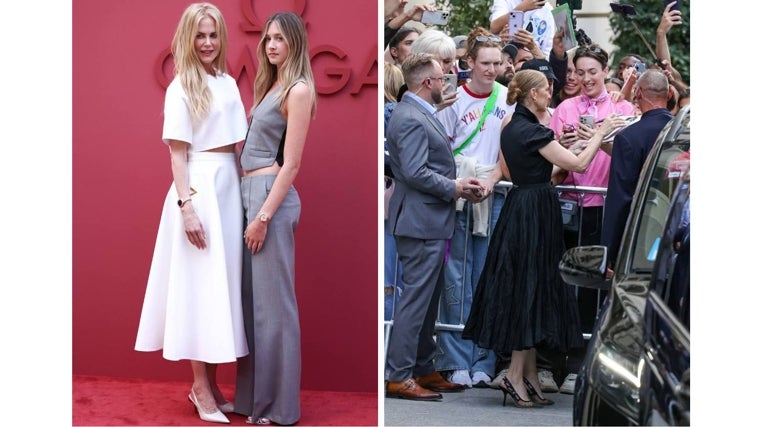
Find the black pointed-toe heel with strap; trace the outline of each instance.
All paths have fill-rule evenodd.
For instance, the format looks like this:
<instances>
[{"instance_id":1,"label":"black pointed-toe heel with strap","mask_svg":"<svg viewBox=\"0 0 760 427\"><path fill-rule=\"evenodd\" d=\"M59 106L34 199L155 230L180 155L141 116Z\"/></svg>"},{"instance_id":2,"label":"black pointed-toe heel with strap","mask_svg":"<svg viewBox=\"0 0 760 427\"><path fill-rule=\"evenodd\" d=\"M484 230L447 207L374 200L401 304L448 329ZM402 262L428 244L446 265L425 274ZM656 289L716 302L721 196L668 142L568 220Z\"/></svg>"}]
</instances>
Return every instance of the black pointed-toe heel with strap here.
<instances>
[{"instance_id":1,"label":"black pointed-toe heel with strap","mask_svg":"<svg viewBox=\"0 0 760 427\"><path fill-rule=\"evenodd\" d=\"M553 405L554 401L545 398L538 394L538 393L532 385L527 378L522 378L525 385L529 395L529 397L533 403L540 405L546 406Z\"/></svg>"},{"instance_id":2,"label":"black pointed-toe heel with strap","mask_svg":"<svg viewBox=\"0 0 760 427\"><path fill-rule=\"evenodd\" d=\"M504 395L503 406L506 406L506 399L508 394L512 399L517 407L522 408L526 408L533 407L533 403L529 400L525 400L521 398L505 375L503 379L499 384L499 387L502 391Z\"/></svg>"}]
</instances>

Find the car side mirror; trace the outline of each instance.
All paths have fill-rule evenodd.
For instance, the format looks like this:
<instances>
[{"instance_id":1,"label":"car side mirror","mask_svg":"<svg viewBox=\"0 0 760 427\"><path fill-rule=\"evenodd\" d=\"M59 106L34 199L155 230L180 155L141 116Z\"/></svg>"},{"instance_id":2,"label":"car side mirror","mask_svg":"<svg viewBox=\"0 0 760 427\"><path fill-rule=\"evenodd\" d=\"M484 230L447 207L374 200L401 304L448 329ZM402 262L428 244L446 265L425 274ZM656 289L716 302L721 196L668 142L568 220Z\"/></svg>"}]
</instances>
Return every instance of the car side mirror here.
<instances>
[{"instance_id":1,"label":"car side mirror","mask_svg":"<svg viewBox=\"0 0 760 427\"><path fill-rule=\"evenodd\" d=\"M563 255L559 265L560 273L564 281L571 285L588 288L596 289L609 290L611 282L606 279L606 271L607 267L608 251L606 246L594 245L575 247L567 250Z\"/></svg>"}]
</instances>

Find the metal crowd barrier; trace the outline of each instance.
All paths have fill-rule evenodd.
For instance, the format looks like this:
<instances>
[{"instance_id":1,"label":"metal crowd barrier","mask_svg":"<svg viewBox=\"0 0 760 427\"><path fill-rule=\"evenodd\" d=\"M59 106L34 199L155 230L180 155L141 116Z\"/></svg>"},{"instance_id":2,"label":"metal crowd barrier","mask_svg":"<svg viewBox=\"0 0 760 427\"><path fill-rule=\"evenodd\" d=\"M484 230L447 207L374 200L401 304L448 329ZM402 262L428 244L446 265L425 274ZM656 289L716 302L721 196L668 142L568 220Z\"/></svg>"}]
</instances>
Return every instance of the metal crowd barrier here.
<instances>
[{"instance_id":1,"label":"metal crowd barrier","mask_svg":"<svg viewBox=\"0 0 760 427\"><path fill-rule=\"evenodd\" d=\"M601 194L605 200L607 189L602 187L592 187L569 185L556 185L555 187L559 193L578 193L578 244L580 244L580 238L582 234L583 214L584 209L583 205L586 195L595 194ZM396 261L394 267L391 319L389 320L384 320L384 329L385 335L384 340L385 354L387 354L389 338L393 323L393 313L395 313L397 286L399 279L398 269L399 263L398 254L396 254ZM458 323L443 323L436 319L435 331L450 331L461 332L464 328L465 319L464 318L464 305L462 304L460 310L460 317ZM501 181L494 186L500 188L506 188L509 192L512 187L512 183L507 181ZM597 291L597 300L596 309L598 314L602 304L601 291ZM469 229L465 236L465 252L467 247L467 241L472 234ZM470 216L472 211L467 209L467 222L469 228L471 225ZM590 339L591 334L584 332L583 335L586 340ZM464 301L464 286L462 286L462 294L460 300ZM492 203L492 197L484 202ZM489 239L491 234L490 225L489 220ZM578 294L578 288L576 288L576 297ZM462 274L463 281L466 275Z\"/></svg>"}]
</instances>

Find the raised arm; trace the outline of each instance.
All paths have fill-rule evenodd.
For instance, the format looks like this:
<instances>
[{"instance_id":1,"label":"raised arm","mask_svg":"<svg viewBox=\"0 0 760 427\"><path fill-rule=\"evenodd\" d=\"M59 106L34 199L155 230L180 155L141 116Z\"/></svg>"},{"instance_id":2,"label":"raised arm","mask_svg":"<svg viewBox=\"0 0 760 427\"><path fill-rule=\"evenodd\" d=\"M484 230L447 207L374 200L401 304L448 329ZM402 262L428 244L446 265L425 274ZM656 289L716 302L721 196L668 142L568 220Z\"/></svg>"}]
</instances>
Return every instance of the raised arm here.
<instances>
[{"instance_id":1,"label":"raised arm","mask_svg":"<svg viewBox=\"0 0 760 427\"><path fill-rule=\"evenodd\" d=\"M433 6L425 4L417 4L408 10L404 10L408 0L401 0L394 17L385 23L384 42L385 47L387 47L391 39L402 26L409 21L420 21L422 17L422 13L426 10L433 11L437 10Z\"/></svg>"},{"instance_id":2,"label":"raised arm","mask_svg":"<svg viewBox=\"0 0 760 427\"><path fill-rule=\"evenodd\" d=\"M672 7L676 4L675 0L666 6L663 13L659 24L656 31L656 45L655 52L658 58L670 62L671 60L667 38L667 33L673 26L682 24L681 15L680 10L672 10Z\"/></svg>"},{"instance_id":3,"label":"raised arm","mask_svg":"<svg viewBox=\"0 0 760 427\"><path fill-rule=\"evenodd\" d=\"M547 59L545 55L540 46L531 33L522 28L516 32L514 36L514 40L523 45L526 49L530 51L534 58L539 59Z\"/></svg>"},{"instance_id":4,"label":"raised arm","mask_svg":"<svg viewBox=\"0 0 760 427\"><path fill-rule=\"evenodd\" d=\"M509 24L509 11L521 11L526 12L541 8L545 5L546 0L522 0L514 9L510 9L505 0L495 0L491 9L490 24L490 31L494 34L498 34Z\"/></svg>"}]
</instances>

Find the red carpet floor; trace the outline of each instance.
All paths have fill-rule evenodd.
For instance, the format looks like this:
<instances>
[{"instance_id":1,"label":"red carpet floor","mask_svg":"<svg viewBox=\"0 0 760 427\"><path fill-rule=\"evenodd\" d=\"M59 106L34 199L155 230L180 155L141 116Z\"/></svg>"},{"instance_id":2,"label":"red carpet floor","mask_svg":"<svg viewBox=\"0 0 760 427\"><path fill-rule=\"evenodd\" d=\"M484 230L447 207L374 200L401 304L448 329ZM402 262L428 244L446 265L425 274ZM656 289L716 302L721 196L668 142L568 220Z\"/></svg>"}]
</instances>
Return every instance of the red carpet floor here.
<instances>
[{"instance_id":1,"label":"red carpet floor","mask_svg":"<svg viewBox=\"0 0 760 427\"><path fill-rule=\"evenodd\" d=\"M225 425L201 421L187 397L192 382L166 382L145 380L73 375L72 426L220 426ZM376 426L378 422L378 397L376 393L357 393L301 390L301 409L302 417L296 426ZM235 414L227 414L232 426L246 426L245 417ZM234 400L234 385L221 384L220 388L229 400Z\"/></svg>"}]
</instances>

